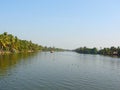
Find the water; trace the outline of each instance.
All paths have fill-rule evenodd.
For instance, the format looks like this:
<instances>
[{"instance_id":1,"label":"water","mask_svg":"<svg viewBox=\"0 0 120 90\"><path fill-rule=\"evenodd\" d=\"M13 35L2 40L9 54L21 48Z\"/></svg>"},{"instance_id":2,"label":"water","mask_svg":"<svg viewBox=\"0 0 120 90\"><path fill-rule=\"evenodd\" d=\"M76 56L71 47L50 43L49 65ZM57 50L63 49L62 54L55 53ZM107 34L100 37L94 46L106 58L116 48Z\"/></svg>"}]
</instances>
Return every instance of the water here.
<instances>
[{"instance_id":1,"label":"water","mask_svg":"<svg viewBox=\"0 0 120 90\"><path fill-rule=\"evenodd\" d=\"M105 56L95 55L90 55L78 54L74 52L57 52L53 53L47 52L39 52L41 53L21 54L17 54L0 56L0 90L120 90L120 58L114 58Z\"/></svg>"}]
</instances>

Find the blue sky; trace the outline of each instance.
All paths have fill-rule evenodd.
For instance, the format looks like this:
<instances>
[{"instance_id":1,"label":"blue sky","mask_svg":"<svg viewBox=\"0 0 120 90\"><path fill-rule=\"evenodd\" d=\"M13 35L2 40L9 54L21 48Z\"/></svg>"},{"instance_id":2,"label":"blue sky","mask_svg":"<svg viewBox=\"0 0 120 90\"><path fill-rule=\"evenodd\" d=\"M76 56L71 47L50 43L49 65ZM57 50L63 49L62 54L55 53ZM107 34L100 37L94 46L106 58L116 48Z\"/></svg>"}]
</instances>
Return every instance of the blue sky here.
<instances>
[{"instance_id":1,"label":"blue sky","mask_svg":"<svg viewBox=\"0 0 120 90\"><path fill-rule=\"evenodd\" d=\"M120 46L120 0L1 0L0 3L0 33L7 32L13 34L21 39L31 40L35 43L42 44L40 45L47 46L53 46L61 48L75 49L75 48L83 46L92 47L105 47L116 46Z\"/></svg>"}]
</instances>

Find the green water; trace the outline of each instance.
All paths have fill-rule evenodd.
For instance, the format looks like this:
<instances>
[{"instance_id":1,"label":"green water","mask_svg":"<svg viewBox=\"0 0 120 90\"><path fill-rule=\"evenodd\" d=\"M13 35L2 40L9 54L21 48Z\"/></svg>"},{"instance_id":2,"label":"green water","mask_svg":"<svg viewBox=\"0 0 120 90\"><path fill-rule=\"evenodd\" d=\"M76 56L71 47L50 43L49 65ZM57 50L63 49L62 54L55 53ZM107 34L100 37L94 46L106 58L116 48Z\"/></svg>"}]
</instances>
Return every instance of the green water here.
<instances>
[{"instance_id":1,"label":"green water","mask_svg":"<svg viewBox=\"0 0 120 90\"><path fill-rule=\"evenodd\" d=\"M20 54L16 54L0 56L0 90L120 90L120 58L115 58L97 55L90 55L78 54L74 52L56 52L52 53L48 52L42 52L38 53Z\"/></svg>"}]
</instances>

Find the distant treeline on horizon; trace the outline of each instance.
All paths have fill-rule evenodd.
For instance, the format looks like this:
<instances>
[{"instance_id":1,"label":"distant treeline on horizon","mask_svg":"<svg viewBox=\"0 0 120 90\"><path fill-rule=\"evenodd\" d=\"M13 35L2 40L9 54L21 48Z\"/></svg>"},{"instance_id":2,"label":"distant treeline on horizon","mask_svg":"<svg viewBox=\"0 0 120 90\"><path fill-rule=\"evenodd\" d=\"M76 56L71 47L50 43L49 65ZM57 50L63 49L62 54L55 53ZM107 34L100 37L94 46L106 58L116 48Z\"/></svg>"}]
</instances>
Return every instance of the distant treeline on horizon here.
<instances>
[{"instance_id":1,"label":"distant treeline on horizon","mask_svg":"<svg viewBox=\"0 0 120 90\"><path fill-rule=\"evenodd\" d=\"M115 55L116 56L120 56L120 47L117 47L117 48L113 46L109 48L104 48L99 50L95 47L93 48L81 47L74 50L75 51L79 53L86 54L96 54L107 55L111 56Z\"/></svg>"}]
</instances>

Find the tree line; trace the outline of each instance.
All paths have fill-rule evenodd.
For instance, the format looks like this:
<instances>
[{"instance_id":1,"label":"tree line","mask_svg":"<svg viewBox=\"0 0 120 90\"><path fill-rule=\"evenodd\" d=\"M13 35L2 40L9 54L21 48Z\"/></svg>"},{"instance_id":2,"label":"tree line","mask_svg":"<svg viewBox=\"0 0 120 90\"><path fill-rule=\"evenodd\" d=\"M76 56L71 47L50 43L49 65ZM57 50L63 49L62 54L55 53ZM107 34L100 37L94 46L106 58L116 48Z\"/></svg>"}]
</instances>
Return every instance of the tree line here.
<instances>
[{"instance_id":1,"label":"tree line","mask_svg":"<svg viewBox=\"0 0 120 90\"><path fill-rule=\"evenodd\" d=\"M9 53L13 52L11 53L16 52L33 52L39 50L44 51L48 51L52 50L57 51L62 51L63 49L52 47L46 47L45 45L45 47L41 45L36 44L31 41L23 40L20 39L16 36L11 35L13 34L9 34L6 32L2 33L4 34L0 34L0 53Z\"/></svg>"},{"instance_id":2,"label":"tree line","mask_svg":"<svg viewBox=\"0 0 120 90\"><path fill-rule=\"evenodd\" d=\"M0 52L32 52L38 50L42 50L42 46L34 43L31 42L33 41L22 40L17 38L19 37L15 36L11 35L13 34L9 34L6 32L2 33L4 34L0 34Z\"/></svg>"},{"instance_id":3,"label":"tree line","mask_svg":"<svg viewBox=\"0 0 120 90\"><path fill-rule=\"evenodd\" d=\"M44 46L46 47L43 47L42 51L65 51L65 49L60 48L50 47Z\"/></svg>"},{"instance_id":4,"label":"tree line","mask_svg":"<svg viewBox=\"0 0 120 90\"><path fill-rule=\"evenodd\" d=\"M88 54L97 54L104 55L115 56L113 55L118 56L120 56L120 47L117 47L117 48L113 46L109 48L104 48L99 50L95 47L93 48L81 47L74 50L75 51L79 53Z\"/></svg>"}]
</instances>

